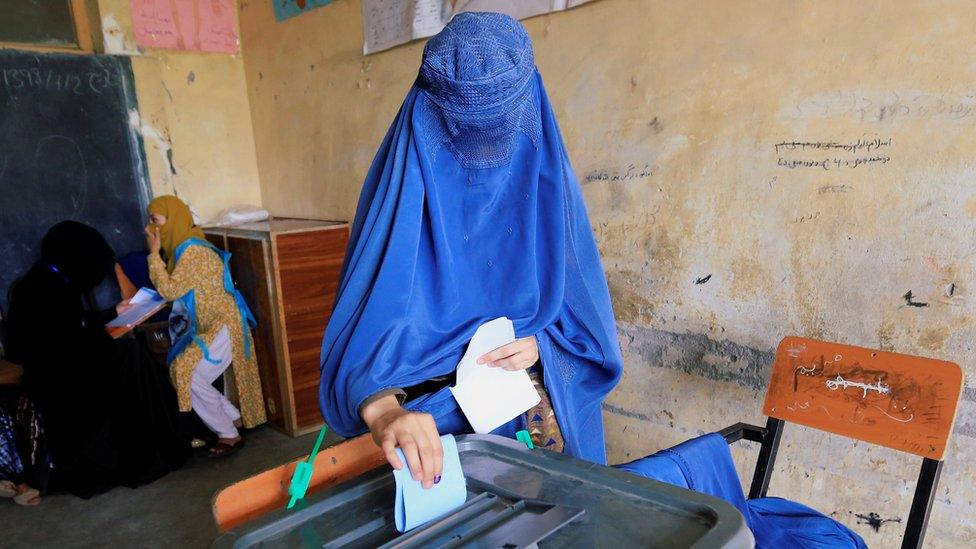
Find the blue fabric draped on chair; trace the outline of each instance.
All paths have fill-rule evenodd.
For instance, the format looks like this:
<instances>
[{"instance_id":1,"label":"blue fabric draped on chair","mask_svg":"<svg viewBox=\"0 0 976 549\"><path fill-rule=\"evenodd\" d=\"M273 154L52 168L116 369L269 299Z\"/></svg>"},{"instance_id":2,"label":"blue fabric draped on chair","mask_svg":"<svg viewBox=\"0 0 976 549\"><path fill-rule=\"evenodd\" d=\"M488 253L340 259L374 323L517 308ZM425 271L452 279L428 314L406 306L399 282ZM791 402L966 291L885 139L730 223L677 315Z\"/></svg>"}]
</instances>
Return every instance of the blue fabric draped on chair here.
<instances>
[{"instance_id":1,"label":"blue fabric draped on chair","mask_svg":"<svg viewBox=\"0 0 976 549\"><path fill-rule=\"evenodd\" d=\"M711 433L685 442L647 457L614 467L634 474L714 496L733 504L743 515L754 535L757 548L838 548L847 547L861 549L867 547L862 538L840 523L804 505L780 498L770 497L747 500L743 492L728 445L722 435Z\"/></svg>"}]
</instances>

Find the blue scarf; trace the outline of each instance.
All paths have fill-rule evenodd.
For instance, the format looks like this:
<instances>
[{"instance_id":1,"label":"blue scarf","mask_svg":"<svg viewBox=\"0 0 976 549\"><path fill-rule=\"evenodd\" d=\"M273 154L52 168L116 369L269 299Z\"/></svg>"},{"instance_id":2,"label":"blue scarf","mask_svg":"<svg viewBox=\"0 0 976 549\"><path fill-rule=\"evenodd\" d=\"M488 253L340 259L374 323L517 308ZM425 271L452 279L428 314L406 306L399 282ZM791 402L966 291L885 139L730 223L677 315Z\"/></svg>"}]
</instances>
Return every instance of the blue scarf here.
<instances>
[{"instance_id":1,"label":"blue scarf","mask_svg":"<svg viewBox=\"0 0 976 549\"><path fill-rule=\"evenodd\" d=\"M569 455L605 463L601 403L621 375L622 363L608 288L580 190L534 60L530 41L521 24L501 14L463 13L427 43L419 75L381 145L364 182L334 309L322 343L320 405L327 424L346 438L366 431L358 410L365 399L385 389L407 387L453 372L475 330L484 322L505 315L514 321L517 337L537 336L545 381ZM442 434L471 432L450 393L447 388L409 403L408 408L432 413ZM495 432L513 434L520 419Z\"/></svg>"},{"instance_id":2,"label":"blue scarf","mask_svg":"<svg viewBox=\"0 0 976 549\"><path fill-rule=\"evenodd\" d=\"M205 341L198 336L195 305L195 291L191 290L174 302L170 321L171 325L170 329L172 344L167 356L167 364L171 363L192 341L200 348L205 359L215 365L220 361L211 357ZM230 270L229 261L232 254L216 247L207 241L196 238L189 238L179 245L174 252L176 262L190 246L196 245L205 247L217 253L223 263L224 290L233 296L241 318L241 327L243 334L245 358L251 356L251 339L248 331L257 325L256 320L238 289L234 285Z\"/></svg>"}]
</instances>

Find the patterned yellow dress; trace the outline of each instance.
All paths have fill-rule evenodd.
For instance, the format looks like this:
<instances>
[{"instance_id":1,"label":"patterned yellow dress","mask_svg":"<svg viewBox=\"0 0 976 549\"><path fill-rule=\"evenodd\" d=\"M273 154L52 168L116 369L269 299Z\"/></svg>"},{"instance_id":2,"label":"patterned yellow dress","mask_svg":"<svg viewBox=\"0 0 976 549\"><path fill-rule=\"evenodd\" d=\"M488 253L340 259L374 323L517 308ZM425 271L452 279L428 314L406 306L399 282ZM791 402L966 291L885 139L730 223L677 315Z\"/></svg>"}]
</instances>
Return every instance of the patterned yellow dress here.
<instances>
[{"instance_id":1,"label":"patterned yellow dress","mask_svg":"<svg viewBox=\"0 0 976 549\"><path fill-rule=\"evenodd\" d=\"M226 325L232 342L233 358L231 369L233 375L229 376L238 395L242 422L245 427L250 428L265 422L266 417L259 374L250 333L241 330L242 322L234 297L224 289L224 263L216 252L203 246L195 245L188 247L178 260L172 274L168 273L166 265L158 254L150 254L149 263L150 278L161 296L168 301L175 301L194 289L197 334L209 346L222 327ZM191 381L194 369L203 356L200 346L190 344L171 363L170 372L177 394L180 411L191 411ZM245 352L245 332L252 350L249 357Z\"/></svg>"}]
</instances>

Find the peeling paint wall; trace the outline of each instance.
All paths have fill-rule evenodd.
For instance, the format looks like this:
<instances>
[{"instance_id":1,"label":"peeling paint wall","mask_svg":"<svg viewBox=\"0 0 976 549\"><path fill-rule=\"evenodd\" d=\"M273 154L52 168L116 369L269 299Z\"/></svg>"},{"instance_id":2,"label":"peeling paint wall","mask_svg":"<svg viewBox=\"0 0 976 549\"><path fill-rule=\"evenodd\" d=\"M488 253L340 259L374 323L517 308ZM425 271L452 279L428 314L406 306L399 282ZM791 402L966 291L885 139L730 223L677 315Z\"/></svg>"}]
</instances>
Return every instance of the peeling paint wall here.
<instances>
[{"instance_id":1,"label":"peeling paint wall","mask_svg":"<svg viewBox=\"0 0 976 549\"><path fill-rule=\"evenodd\" d=\"M973 87L975 10L960 2L905 3L824 1L690 2L604 0L574 10L526 21L544 79L585 194L614 297L627 370L606 407L608 445L612 461L631 459L740 420L762 422L761 405L774 347L784 335L793 334L958 361L970 378L976 371L970 358L976 327L972 314L976 292L976 182L976 91ZM363 58L360 1L342 0L282 23L275 23L268 2L242 2L242 43L264 204L277 214L351 219L362 179L419 66L422 42ZM789 425L770 492L799 499L853 526L873 547L899 544L918 472L917 458ZM976 539L976 384L968 382L926 538L930 547L972 546ZM734 451L744 480L749 477L757 448L744 443Z\"/></svg>"},{"instance_id":2,"label":"peeling paint wall","mask_svg":"<svg viewBox=\"0 0 976 549\"><path fill-rule=\"evenodd\" d=\"M239 204L262 205L242 56L162 50L142 50L135 45L129 0L99 0L103 37L106 53L131 56L140 112L130 114L130 124L139 129L143 139L153 194L176 194L185 200L203 221L211 218L222 209Z\"/></svg>"}]
</instances>

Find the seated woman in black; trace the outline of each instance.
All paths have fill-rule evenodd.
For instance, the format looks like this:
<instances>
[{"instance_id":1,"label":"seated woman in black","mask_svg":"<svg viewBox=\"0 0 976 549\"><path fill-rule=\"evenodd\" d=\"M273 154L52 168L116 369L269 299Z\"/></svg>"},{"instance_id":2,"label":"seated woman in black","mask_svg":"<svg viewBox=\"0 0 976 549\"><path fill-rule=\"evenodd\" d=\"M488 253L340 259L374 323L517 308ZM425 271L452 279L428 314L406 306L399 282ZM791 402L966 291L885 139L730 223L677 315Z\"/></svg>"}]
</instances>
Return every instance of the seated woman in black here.
<instances>
[{"instance_id":1,"label":"seated woman in black","mask_svg":"<svg viewBox=\"0 0 976 549\"><path fill-rule=\"evenodd\" d=\"M133 487L152 481L183 464L189 451L189 441L178 436L175 427L175 396L164 371L134 339L112 340L103 327L116 316L120 307L94 312L85 306L87 296L112 271L114 252L98 231L82 223L66 221L53 226L43 239L40 260L10 288L7 324L11 360L24 366L24 387L44 416L53 467L49 483L51 491L67 491L86 498L117 485Z\"/></svg>"}]
</instances>

